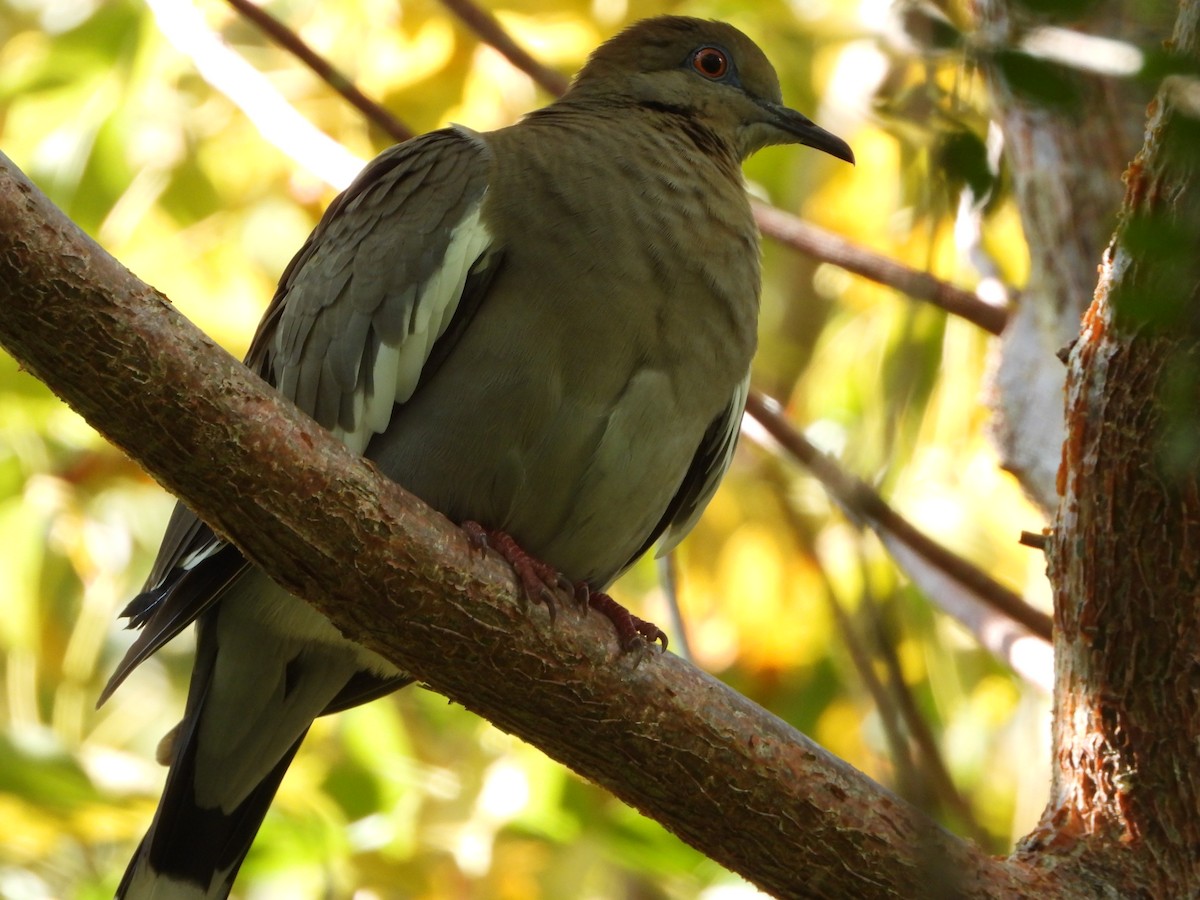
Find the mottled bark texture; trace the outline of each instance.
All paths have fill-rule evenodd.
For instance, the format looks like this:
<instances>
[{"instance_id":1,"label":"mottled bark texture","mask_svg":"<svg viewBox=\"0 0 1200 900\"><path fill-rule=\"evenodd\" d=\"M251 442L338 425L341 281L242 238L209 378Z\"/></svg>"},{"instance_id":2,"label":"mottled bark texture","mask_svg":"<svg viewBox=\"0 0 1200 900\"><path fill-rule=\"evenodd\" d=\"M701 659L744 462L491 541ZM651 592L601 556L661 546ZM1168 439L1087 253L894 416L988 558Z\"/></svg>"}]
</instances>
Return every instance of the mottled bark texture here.
<instances>
[{"instance_id":1,"label":"mottled bark texture","mask_svg":"<svg viewBox=\"0 0 1200 900\"><path fill-rule=\"evenodd\" d=\"M1014 473L1028 494L1049 517L1057 505L1056 474L1064 434L1062 396L1065 370L1055 354L1077 337L1081 317L1095 289L1098 261L1112 234L1121 198L1121 173L1141 144L1141 128L1151 89L1140 83L1051 66L1032 73L1017 66L1009 52L1032 28L1051 25L1111 38L1159 42L1170 26L1174 6L1164 0L1110 0L1071 7L1086 10L1085 18L1069 21L1054 20L1052 11L1066 4L1019 3L1008 0L975 0L978 57L1004 139L1005 162L1011 176L1030 254L1030 271L993 359L989 404L993 408L992 433L1005 467ZM1020 74L1033 79L1059 79L1060 102L1049 102L1013 76Z\"/></svg>"},{"instance_id":2,"label":"mottled bark texture","mask_svg":"<svg viewBox=\"0 0 1200 900\"><path fill-rule=\"evenodd\" d=\"M1069 360L1065 442L1060 480L1063 497L1049 550L1056 600L1057 683L1054 734L1056 763L1049 805L1039 829L1025 840L1020 852L1094 879L1100 897L1200 897L1200 183L1200 87L1194 76L1171 76L1152 105L1145 148L1126 172L1126 197L1118 233L1104 260L1099 286ZM1183 3L1172 47L1193 72L1200 60L1197 26L1200 3Z\"/></svg>"}]
</instances>

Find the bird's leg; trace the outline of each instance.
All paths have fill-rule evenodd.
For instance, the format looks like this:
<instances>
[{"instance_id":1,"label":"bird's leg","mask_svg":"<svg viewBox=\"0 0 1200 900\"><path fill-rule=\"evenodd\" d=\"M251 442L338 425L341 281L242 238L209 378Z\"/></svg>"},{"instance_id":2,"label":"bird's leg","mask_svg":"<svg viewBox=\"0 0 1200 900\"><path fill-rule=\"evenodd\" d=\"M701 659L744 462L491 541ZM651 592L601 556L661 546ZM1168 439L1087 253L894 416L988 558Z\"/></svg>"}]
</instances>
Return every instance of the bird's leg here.
<instances>
[{"instance_id":1,"label":"bird's leg","mask_svg":"<svg viewBox=\"0 0 1200 900\"><path fill-rule=\"evenodd\" d=\"M592 592L585 581L574 585L552 566L527 553L510 535L503 531L484 527L480 523L468 520L461 524L471 546L480 550L489 547L499 553L512 567L521 586L523 599L543 603L554 621L559 595L563 593L574 598L585 612L588 608L595 609L612 622L623 650L627 652L643 648L646 642L653 644L660 641L664 651L669 643L666 634L653 624L633 615L606 593Z\"/></svg>"},{"instance_id":2,"label":"bird's leg","mask_svg":"<svg viewBox=\"0 0 1200 900\"><path fill-rule=\"evenodd\" d=\"M586 583L581 583L575 587L576 595L582 597L591 608L598 611L612 622L617 632L622 648L627 652L640 649L647 640L651 645L660 641L663 650L667 650L668 642L667 635L655 625L632 614L608 594L601 592L592 592Z\"/></svg>"},{"instance_id":3,"label":"bird's leg","mask_svg":"<svg viewBox=\"0 0 1200 900\"><path fill-rule=\"evenodd\" d=\"M554 568L524 551L514 539L504 531L486 528L477 522L465 521L461 526L473 547L480 550L490 547L500 554L511 566L518 578L524 599L545 604L553 624L557 613L558 597L555 590L564 591L574 597L574 586Z\"/></svg>"}]
</instances>

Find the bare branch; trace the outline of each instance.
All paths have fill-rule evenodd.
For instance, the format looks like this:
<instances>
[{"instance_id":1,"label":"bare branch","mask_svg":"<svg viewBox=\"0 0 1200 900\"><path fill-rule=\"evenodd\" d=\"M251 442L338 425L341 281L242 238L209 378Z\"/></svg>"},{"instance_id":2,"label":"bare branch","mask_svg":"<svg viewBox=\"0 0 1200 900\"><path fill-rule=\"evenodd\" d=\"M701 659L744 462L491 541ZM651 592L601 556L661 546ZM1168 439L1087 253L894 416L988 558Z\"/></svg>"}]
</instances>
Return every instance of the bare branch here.
<instances>
[{"instance_id":1,"label":"bare branch","mask_svg":"<svg viewBox=\"0 0 1200 900\"><path fill-rule=\"evenodd\" d=\"M410 129L384 107L361 92L352 81L311 48L295 31L263 9L249 0L227 0L230 6L256 25L274 42L291 53L308 67L371 122L383 130L396 142L404 142L415 135Z\"/></svg>"},{"instance_id":2,"label":"bare branch","mask_svg":"<svg viewBox=\"0 0 1200 900\"><path fill-rule=\"evenodd\" d=\"M918 300L929 302L976 325L994 335L1002 334L1007 322L1007 311L984 301L974 294L956 287L926 272L920 271L865 248L779 209L756 201L753 205L757 222L763 234L795 250L886 286L894 288Z\"/></svg>"},{"instance_id":3,"label":"bare branch","mask_svg":"<svg viewBox=\"0 0 1200 900\"><path fill-rule=\"evenodd\" d=\"M898 566L910 577L916 586L940 608L970 632L982 646L1007 665L1027 682L1047 694L1052 693L1054 678L1054 652L1051 643L990 603L987 597L956 578L935 559L929 559L896 535L879 528L877 534Z\"/></svg>"},{"instance_id":4,"label":"bare branch","mask_svg":"<svg viewBox=\"0 0 1200 900\"><path fill-rule=\"evenodd\" d=\"M842 471L830 457L822 453L788 423L761 394L752 391L746 410L792 455L815 475L851 516L899 542L958 582L969 587L974 594L1046 642L1050 641L1052 628L1050 617L1028 605L1019 596L996 582L981 570L931 539L896 512L868 485Z\"/></svg>"},{"instance_id":5,"label":"bare branch","mask_svg":"<svg viewBox=\"0 0 1200 900\"><path fill-rule=\"evenodd\" d=\"M491 14L469 0L442 0L443 5L455 15L481 39L502 54L513 66L530 76L540 87L556 97L566 92L569 82L561 73L542 64L517 43Z\"/></svg>"}]
</instances>

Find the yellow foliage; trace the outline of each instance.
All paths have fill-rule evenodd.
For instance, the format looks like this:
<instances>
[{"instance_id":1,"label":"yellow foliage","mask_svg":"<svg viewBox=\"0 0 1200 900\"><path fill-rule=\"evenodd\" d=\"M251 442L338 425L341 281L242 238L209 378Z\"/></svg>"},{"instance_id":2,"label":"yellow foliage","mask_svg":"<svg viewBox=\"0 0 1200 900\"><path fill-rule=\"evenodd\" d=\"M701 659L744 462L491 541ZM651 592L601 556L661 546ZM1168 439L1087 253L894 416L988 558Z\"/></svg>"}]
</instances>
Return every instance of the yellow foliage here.
<instances>
[{"instance_id":1,"label":"yellow foliage","mask_svg":"<svg viewBox=\"0 0 1200 900\"><path fill-rule=\"evenodd\" d=\"M308 70L218 0L201 3L202 21L258 73L262 86L348 154L307 169L296 141L267 141L268 124L201 76L201 68L139 2L0 5L0 145L82 226L224 346L241 355L282 270L335 192L323 177L381 149L386 139ZM171 504L128 462L5 357L0 362L0 868L19 868L59 895L109 895L146 819L161 770L150 761L157 738L177 718L188 675L189 638L178 638L98 712L91 703L130 639L114 621L148 567ZM683 614L697 663L806 729L829 750L883 778L889 774L877 722L830 613L829 594L839 600L882 676L867 613L886 617L905 682L943 742L952 774L1001 840L1031 825L1046 733L1038 700L917 596L861 523L848 521L819 485L769 442L743 441L730 477L679 554ZM246 894L306 897L362 889L364 896L479 897L699 896L730 877L674 839L543 757L435 696L413 691L315 725L246 865ZM766 249L759 386L786 403L792 420L927 532L1014 587L1046 597L1040 563L1015 537L1042 524L989 448L982 400L990 342L977 328L859 277L770 244ZM977 278L953 240L953 216L931 161L927 121L900 126L867 110L889 89L942 90L955 84L952 70L905 72L891 88L879 81L893 64L860 24L854 4L574 0L555 4L510 0L487 5L503 26L541 61L570 74L596 43L633 18L668 11L730 18L761 41L778 65L786 99L851 140L859 164L837 167L796 148L775 148L750 164L755 190L861 246L967 287ZM456 121L480 130L503 125L547 100L544 93L433 0L270 4L269 10L417 131ZM1028 254L1013 204L1002 196L984 222L983 244L1013 284L1026 278ZM642 563L617 587L622 599L660 620L664 602L650 563ZM21 749L14 736L31 727L53 732L70 771ZM68 846L94 864L68 872L56 863ZM965 83L960 102L981 107L978 83Z\"/></svg>"}]
</instances>

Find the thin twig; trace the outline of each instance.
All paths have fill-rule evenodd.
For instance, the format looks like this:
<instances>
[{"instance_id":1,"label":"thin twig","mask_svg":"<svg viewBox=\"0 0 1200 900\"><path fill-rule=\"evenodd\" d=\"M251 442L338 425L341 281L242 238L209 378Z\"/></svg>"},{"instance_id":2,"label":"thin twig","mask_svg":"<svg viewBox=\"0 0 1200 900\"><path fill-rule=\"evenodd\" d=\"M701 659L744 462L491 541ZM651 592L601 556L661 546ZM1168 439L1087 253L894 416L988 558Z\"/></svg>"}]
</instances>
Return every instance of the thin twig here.
<instances>
[{"instance_id":1,"label":"thin twig","mask_svg":"<svg viewBox=\"0 0 1200 900\"><path fill-rule=\"evenodd\" d=\"M679 600L679 589L678 567L675 553L671 552L657 559L657 567L660 583L664 591L672 637L671 649L684 659L690 662L694 661L686 624Z\"/></svg>"},{"instance_id":2,"label":"thin twig","mask_svg":"<svg viewBox=\"0 0 1200 900\"><path fill-rule=\"evenodd\" d=\"M870 655L839 599L838 590L829 576L827 567L819 563L814 547L813 531L797 512L793 504L784 500L780 506L795 541L798 552L818 563L814 568L822 584L823 593L842 642L848 653L852 664L879 714L885 738L896 773L895 781L902 796L918 805L925 805L927 790L915 765L902 727L884 684L877 674ZM773 458L767 472L779 498L788 497L787 480L782 458Z\"/></svg>"},{"instance_id":3,"label":"thin twig","mask_svg":"<svg viewBox=\"0 0 1200 900\"><path fill-rule=\"evenodd\" d=\"M923 763L922 771L942 804L959 818L966 833L981 846L986 847L994 843L994 839L978 821L969 801L960 791L955 783L928 722L918 707L910 686L904 676L893 638L886 626L875 599L869 591L864 593L864 607L875 637L875 645L888 673L888 680L901 717L910 736L916 745Z\"/></svg>"},{"instance_id":4,"label":"thin twig","mask_svg":"<svg viewBox=\"0 0 1200 900\"><path fill-rule=\"evenodd\" d=\"M985 302L971 292L958 288L925 272L913 268L851 242L840 236L811 224L791 214L761 202L754 202L753 206L757 222L763 234L803 253L904 293L915 299L929 302L952 314L967 320L997 336L1004 331L1008 316L1005 310Z\"/></svg>"},{"instance_id":5,"label":"thin twig","mask_svg":"<svg viewBox=\"0 0 1200 900\"><path fill-rule=\"evenodd\" d=\"M925 774L918 769L898 713L887 686L876 672L874 662L837 595L831 580L826 577L824 593L840 637L863 684L871 696L880 719L893 762L897 771L897 778L902 796L920 807L927 808L931 805L930 788ZM822 567L821 574L826 575Z\"/></svg>"},{"instance_id":6,"label":"thin twig","mask_svg":"<svg viewBox=\"0 0 1200 900\"><path fill-rule=\"evenodd\" d=\"M455 15L483 41L498 51L515 67L528 75L541 87L552 95L559 96L566 92L570 81L559 72L541 63L519 45L497 20L488 12L469 0L442 0L443 5Z\"/></svg>"},{"instance_id":7,"label":"thin twig","mask_svg":"<svg viewBox=\"0 0 1200 900\"><path fill-rule=\"evenodd\" d=\"M817 449L758 393L751 391L746 410L790 453L816 476L851 516L886 531L940 570L967 587L977 596L1046 641L1051 641L1052 624L1050 616L1028 605L1020 596L1001 585L976 566L931 539L889 506L879 494L862 481L844 472L835 461Z\"/></svg>"},{"instance_id":8,"label":"thin twig","mask_svg":"<svg viewBox=\"0 0 1200 900\"><path fill-rule=\"evenodd\" d=\"M295 31L249 0L227 0L230 6L255 24L273 41L294 55L354 107L362 112L368 120L379 127L397 142L403 142L414 136L413 132L385 108L361 92L351 81L311 48Z\"/></svg>"},{"instance_id":9,"label":"thin twig","mask_svg":"<svg viewBox=\"0 0 1200 900\"><path fill-rule=\"evenodd\" d=\"M957 815L964 830L979 845L985 847L994 843L992 836L979 824L969 803L955 785L927 722L919 710L909 684L904 678L895 649L884 628L872 590L864 589L863 596L878 648L889 676L887 685L877 674L872 658L839 598L826 566L817 564L816 569L823 583L825 596L839 633L862 682L874 701L896 769L902 795L920 806L939 805ZM791 504L785 502L782 507L801 552L814 556L812 534ZM914 760L909 742L903 738L906 731L922 756L923 768ZM773 465L771 476L783 486L783 472ZM863 565L863 584L869 586L869 574ZM789 492L780 489L778 495L785 498Z\"/></svg>"}]
</instances>

